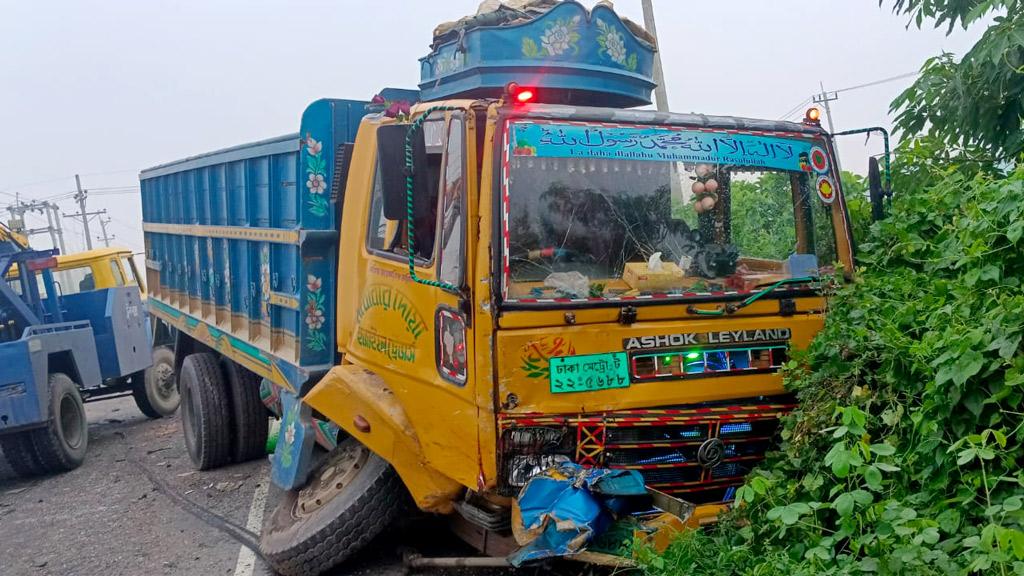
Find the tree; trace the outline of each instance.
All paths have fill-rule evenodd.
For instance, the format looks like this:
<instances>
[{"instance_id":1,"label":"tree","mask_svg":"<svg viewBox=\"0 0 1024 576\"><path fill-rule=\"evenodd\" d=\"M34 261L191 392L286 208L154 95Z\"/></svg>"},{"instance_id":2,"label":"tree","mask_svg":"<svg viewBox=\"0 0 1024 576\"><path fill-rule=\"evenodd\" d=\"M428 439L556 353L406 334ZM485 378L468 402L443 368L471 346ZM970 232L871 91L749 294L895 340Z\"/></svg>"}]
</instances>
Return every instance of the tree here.
<instances>
[{"instance_id":1,"label":"tree","mask_svg":"<svg viewBox=\"0 0 1024 576\"><path fill-rule=\"evenodd\" d=\"M925 62L920 77L890 104L898 131L911 136L925 133L951 148L979 149L996 161L1013 161L1024 152L1024 132L1021 127L1024 116L1024 4L1018 0L893 0L893 12L908 15L919 28L930 19L936 27L946 26L948 34L958 25L966 29L992 14L998 14L978 42L958 61L952 54L944 53ZM888 0L879 0L881 6Z\"/></svg>"}]
</instances>

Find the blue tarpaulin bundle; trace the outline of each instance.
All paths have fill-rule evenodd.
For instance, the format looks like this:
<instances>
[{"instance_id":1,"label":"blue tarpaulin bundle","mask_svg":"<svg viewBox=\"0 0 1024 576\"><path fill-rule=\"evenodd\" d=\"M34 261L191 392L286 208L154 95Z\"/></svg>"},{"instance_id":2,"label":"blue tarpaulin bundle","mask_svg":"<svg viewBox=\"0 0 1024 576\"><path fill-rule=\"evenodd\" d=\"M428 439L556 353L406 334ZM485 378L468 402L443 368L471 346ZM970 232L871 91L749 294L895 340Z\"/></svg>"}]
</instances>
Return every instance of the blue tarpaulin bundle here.
<instances>
[{"instance_id":1,"label":"blue tarpaulin bundle","mask_svg":"<svg viewBox=\"0 0 1024 576\"><path fill-rule=\"evenodd\" d=\"M517 541L524 546L508 558L511 564L518 566L529 561L580 553L595 536L600 534L619 516L650 507L650 501L641 475L637 471L587 468L565 461L531 479L523 489L516 501L513 512L513 528Z\"/></svg>"}]
</instances>

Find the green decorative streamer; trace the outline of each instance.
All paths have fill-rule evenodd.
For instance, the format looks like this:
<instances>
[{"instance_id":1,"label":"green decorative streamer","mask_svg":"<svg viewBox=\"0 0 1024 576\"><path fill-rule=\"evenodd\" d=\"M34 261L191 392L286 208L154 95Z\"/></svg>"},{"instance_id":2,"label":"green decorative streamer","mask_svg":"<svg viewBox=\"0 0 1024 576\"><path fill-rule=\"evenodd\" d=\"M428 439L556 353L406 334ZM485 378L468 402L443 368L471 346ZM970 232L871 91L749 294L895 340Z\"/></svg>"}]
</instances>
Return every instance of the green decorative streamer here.
<instances>
[{"instance_id":1,"label":"green decorative streamer","mask_svg":"<svg viewBox=\"0 0 1024 576\"><path fill-rule=\"evenodd\" d=\"M418 278L415 269L415 250L413 229L414 209L414 169L412 136L421 129L423 122L434 112L458 111L462 108L446 106L435 106L428 109L410 125L405 140L405 165L406 175L407 209L406 223L409 260L409 274L414 282L455 292L460 292L459 287L448 283Z\"/></svg>"}]
</instances>

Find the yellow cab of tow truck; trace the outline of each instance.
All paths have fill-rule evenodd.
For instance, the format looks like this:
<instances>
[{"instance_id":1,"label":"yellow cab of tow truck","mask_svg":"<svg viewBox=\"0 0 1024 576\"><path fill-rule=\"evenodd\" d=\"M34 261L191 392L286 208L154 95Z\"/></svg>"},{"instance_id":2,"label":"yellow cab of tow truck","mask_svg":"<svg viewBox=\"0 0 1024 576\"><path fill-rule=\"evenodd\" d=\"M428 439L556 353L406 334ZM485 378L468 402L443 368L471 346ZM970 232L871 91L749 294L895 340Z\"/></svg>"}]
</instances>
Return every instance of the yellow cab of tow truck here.
<instances>
[{"instance_id":1,"label":"yellow cab of tow truck","mask_svg":"<svg viewBox=\"0 0 1024 576\"><path fill-rule=\"evenodd\" d=\"M107 247L69 254L61 254L56 257L58 265L54 269L55 277L60 287L61 293L66 295L85 291L130 285L139 287L144 300L146 295L145 286L132 257L132 253L128 248ZM7 277L8 281L18 278L18 268L15 263L8 272Z\"/></svg>"}]
</instances>

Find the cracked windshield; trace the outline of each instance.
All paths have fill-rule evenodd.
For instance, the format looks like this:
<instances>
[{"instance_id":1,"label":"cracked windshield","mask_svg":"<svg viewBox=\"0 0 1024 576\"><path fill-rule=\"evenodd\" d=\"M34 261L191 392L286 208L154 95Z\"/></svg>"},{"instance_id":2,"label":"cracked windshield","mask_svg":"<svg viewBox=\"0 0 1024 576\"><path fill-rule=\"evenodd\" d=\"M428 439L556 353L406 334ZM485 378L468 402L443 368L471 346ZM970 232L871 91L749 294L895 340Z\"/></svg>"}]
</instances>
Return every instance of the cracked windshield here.
<instances>
[{"instance_id":1,"label":"cracked windshield","mask_svg":"<svg viewBox=\"0 0 1024 576\"><path fill-rule=\"evenodd\" d=\"M795 136L718 133L691 129L518 122L511 125L511 156L508 172L509 299L605 298L752 289L790 278L813 277L833 273L836 254L832 214L835 191L830 158L817 141Z\"/></svg>"}]
</instances>

